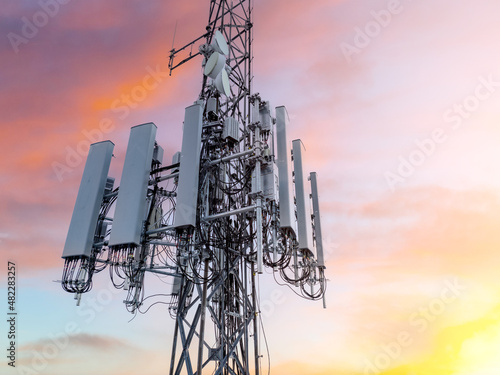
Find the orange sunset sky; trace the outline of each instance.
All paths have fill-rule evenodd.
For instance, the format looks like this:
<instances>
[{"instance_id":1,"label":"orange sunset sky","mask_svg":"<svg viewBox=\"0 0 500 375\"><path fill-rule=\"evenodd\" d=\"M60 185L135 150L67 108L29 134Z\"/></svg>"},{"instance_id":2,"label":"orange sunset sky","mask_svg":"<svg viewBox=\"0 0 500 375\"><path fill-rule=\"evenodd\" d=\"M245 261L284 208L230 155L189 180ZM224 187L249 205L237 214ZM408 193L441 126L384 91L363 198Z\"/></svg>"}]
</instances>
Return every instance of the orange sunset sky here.
<instances>
[{"instance_id":1,"label":"orange sunset sky","mask_svg":"<svg viewBox=\"0 0 500 375\"><path fill-rule=\"evenodd\" d=\"M303 139L305 170L318 172L328 279L327 310L320 303L301 300L266 274L260 278L261 299L267 308L263 316L269 352L263 347L262 369L276 375L500 375L500 2L493 0L254 0L254 90L273 107L285 105L291 118L289 139ZM132 320L123 305L124 293L110 289L107 271L96 276L94 289L83 297L80 308L55 280L60 280L63 262L61 256L90 140L110 139L116 144L110 175L120 179L130 126L152 121L158 126L157 140L165 150L165 161L180 149L184 108L196 100L202 80L201 59L194 59L168 77L168 57L177 23L175 43L177 48L204 33L210 1L140 0L2 0L0 7L0 280L2 321L7 311L7 260L16 262L18 275L17 369L8 368L6 355L0 357L1 374L100 375L167 374L174 323L163 304ZM5 322L0 325L0 346L4 355L8 343ZM138 85L149 86L144 97L130 97Z\"/></svg>"}]
</instances>

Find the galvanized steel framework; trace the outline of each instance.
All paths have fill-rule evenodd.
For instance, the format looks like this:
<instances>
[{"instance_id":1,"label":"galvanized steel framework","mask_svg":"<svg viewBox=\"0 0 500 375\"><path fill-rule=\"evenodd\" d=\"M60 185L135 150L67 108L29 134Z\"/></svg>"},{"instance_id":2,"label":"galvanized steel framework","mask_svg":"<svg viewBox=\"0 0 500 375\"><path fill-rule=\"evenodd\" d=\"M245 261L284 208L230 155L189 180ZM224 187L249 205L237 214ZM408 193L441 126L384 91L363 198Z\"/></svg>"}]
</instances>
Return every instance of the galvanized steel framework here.
<instances>
[{"instance_id":1,"label":"galvanized steel framework","mask_svg":"<svg viewBox=\"0 0 500 375\"><path fill-rule=\"evenodd\" d=\"M204 367L215 361L217 374L249 374L252 367L255 374L259 374L259 338L257 296L255 281L255 216L251 210L230 215L226 214L248 206L261 206L260 200L254 205L247 198L251 190L249 175L252 167L248 159L253 153L215 163L214 161L249 150L254 143L250 130L251 86L252 5L250 1L211 1L209 19L206 30L206 45L212 44L216 29L220 31L228 43L229 51L226 62L231 84L231 95L227 97L219 94L215 88L207 84L208 79L205 75L199 99L204 101L205 107L209 98L215 98L219 112L211 116L217 121L204 123L202 157L207 163L200 173L200 221L197 232L205 238L200 243L211 237L216 243L205 250L199 262L203 269L203 277L182 278L179 298L171 360L170 374L179 374L184 365L190 375L195 368L189 350L194 336L198 336L198 349L195 372L200 375ZM236 118L242 127L242 138L230 146L234 149L229 151L227 143L217 144L220 123L228 117ZM171 51L169 66L172 70L197 55L192 55L174 66L175 55L193 45L194 41L180 49ZM205 332L207 311L213 325L212 344L206 342ZM190 304L184 303L192 294L197 295ZM196 309L188 321L188 315L195 305ZM207 277L209 273L214 274L212 278Z\"/></svg>"}]
</instances>

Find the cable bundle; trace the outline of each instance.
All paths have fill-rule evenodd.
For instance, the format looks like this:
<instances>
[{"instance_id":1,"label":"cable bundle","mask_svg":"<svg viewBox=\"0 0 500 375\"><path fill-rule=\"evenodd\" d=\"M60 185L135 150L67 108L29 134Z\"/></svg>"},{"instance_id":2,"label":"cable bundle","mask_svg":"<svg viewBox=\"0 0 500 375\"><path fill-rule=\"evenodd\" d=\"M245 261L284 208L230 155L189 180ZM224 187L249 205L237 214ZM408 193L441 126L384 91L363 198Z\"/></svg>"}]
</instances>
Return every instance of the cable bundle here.
<instances>
[{"instance_id":1,"label":"cable bundle","mask_svg":"<svg viewBox=\"0 0 500 375\"><path fill-rule=\"evenodd\" d=\"M92 278L95 268L95 261L86 257L69 257L65 259L61 284L64 290L71 293L85 293L92 289Z\"/></svg>"}]
</instances>

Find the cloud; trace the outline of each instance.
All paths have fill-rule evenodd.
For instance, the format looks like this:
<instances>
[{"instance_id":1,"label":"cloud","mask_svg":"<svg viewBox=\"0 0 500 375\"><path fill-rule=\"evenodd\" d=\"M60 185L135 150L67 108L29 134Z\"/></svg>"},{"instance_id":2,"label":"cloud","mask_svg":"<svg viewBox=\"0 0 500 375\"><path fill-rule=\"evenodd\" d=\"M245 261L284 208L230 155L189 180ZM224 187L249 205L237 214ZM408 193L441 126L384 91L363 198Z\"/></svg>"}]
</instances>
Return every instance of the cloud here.
<instances>
[{"instance_id":1,"label":"cloud","mask_svg":"<svg viewBox=\"0 0 500 375\"><path fill-rule=\"evenodd\" d=\"M98 351L105 350L129 350L136 349L133 345L113 337L99 335L95 335L83 333L80 333L71 335L70 339L71 345L73 350L82 349L90 349ZM43 351L43 347L49 344L53 344L53 340L49 339L44 339L23 345L18 349L21 351Z\"/></svg>"},{"instance_id":2,"label":"cloud","mask_svg":"<svg viewBox=\"0 0 500 375\"><path fill-rule=\"evenodd\" d=\"M128 366L128 370L138 372L144 365L144 361L152 363L158 362L150 357L151 353L138 346L131 344L126 340L104 335L92 335L84 333L74 333L69 335L58 335L20 346L18 350L18 359L16 363L17 367L27 373L31 370L42 371L56 375L60 375L70 373L75 375L86 374L90 372L101 375L118 373L123 370L123 362L132 356L138 360ZM80 361L84 358L85 366L76 366ZM150 374L157 374L151 370Z\"/></svg>"}]
</instances>

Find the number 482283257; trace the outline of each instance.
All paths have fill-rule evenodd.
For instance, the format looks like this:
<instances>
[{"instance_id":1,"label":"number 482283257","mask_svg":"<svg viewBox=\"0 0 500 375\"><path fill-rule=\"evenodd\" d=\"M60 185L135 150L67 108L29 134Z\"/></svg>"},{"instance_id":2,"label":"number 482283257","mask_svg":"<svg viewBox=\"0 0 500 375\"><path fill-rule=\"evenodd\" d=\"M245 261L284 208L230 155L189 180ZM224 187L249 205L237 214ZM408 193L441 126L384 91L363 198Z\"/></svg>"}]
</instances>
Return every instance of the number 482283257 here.
<instances>
[{"instance_id":1,"label":"number 482283257","mask_svg":"<svg viewBox=\"0 0 500 375\"><path fill-rule=\"evenodd\" d=\"M11 262L8 262L8 298L9 310L14 311L15 309L15 305L16 295L15 296L16 289L15 291L16 284L15 263Z\"/></svg>"}]
</instances>

